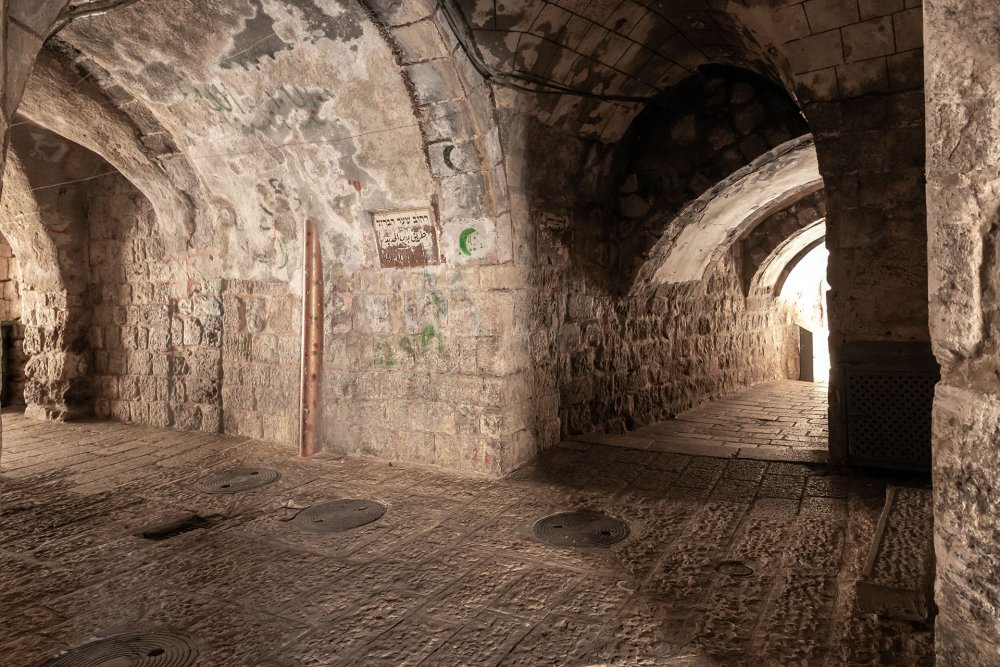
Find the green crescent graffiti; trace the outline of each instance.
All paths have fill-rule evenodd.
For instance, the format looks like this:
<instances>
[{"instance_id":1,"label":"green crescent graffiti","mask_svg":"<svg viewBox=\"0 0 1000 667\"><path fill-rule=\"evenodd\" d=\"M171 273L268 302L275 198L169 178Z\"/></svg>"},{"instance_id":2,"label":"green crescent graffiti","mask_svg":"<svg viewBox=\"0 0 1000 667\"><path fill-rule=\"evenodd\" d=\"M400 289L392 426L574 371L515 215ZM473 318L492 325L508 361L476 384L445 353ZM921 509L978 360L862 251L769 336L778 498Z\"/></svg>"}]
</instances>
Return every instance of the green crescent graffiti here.
<instances>
[{"instance_id":1,"label":"green crescent graffiti","mask_svg":"<svg viewBox=\"0 0 1000 667\"><path fill-rule=\"evenodd\" d=\"M467 244L470 237L478 231L474 228L470 227L462 231L459 237L459 245L461 252L470 257L472 253Z\"/></svg>"}]
</instances>

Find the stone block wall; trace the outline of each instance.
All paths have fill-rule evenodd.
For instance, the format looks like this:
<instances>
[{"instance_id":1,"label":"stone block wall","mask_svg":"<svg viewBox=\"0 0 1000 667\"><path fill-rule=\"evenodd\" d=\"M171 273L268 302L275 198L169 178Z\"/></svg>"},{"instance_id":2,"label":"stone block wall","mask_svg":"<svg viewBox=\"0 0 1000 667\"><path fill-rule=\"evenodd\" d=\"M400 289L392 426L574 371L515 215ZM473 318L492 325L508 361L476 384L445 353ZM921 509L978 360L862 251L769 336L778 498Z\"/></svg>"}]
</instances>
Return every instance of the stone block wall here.
<instances>
[{"instance_id":1,"label":"stone block wall","mask_svg":"<svg viewBox=\"0 0 1000 667\"><path fill-rule=\"evenodd\" d=\"M221 402L224 432L289 444L296 444L299 432L299 408L301 351L301 298L291 294L287 283L266 281L226 280L222 294L222 371Z\"/></svg>"},{"instance_id":2,"label":"stone block wall","mask_svg":"<svg viewBox=\"0 0 1000 667\"><path fill-rule=\"evenodd\" d=\"M357 273L346 291L327 284L323 389L323 445L334 450L421 462L494 475L511 471L534 454L533 416L528 414L533 390L528 354L515 342L526 338L530 325L525 296L527 272L508 266L429 267L422 271L388 272L369 269Z\"/></svg>"},{"instance_id":3,"label":"stone block wall","mask_svg":"<svg viewBox=\"0 0 1000 667\"><path fill-rule=\"evenodd\" d=\"M294 444L298 434L299 327L299 298L290 294L287 283L185 277L184 265L167 257L151 204L124 176L116 175L92 184L89 202L89 244L91 324L89 332L94 371L94 403L97 416L121 421L212 432L222 432ZM178 296L177 281L184 281L183 290Z\"/></svg>"},{"instance_id":4,"label":"stone block wall","mask_svg":"<svg viewBox=\"0 0 1000 667\"><path fill-rule=\"evenodd\" d=\"M220 279L184 278L183 267L167 257L150 202L120 174L93 182L88 203L89 262L90 282L88 293L91 313L89 345L93 360L94 408L97 416L121 421L217 432L222 429L221 382L222 307ZM176 296L176 281L185 281L185 296Z\"/></svg>"},{"instance_id":5,"label":"stone block wall","mask_svg":"<svg viewBox=\"0 0 1000 667\"><path fill-rule=\"evenodd\" d=\"M530 269L530 321L534 324L525 342L529 349L535 430L543 447L558 442L559 437L597 430L622 431L668 417L701 402L765 381L798 376L797 334L786 308L768 295L745 296L741 278L744 264L739 243L699 281L634 290L635 276L676 216L692 199L773 146L806 129L792 102L773 87L742 74L735 80L711 76L697 76L680 87L692 102L651 105L618 147L588 141L539 124L529 116L511 116L507 127L508 173L515 218L515 262Z\"/></svg>"},{"instance_id":6,"label":"stone block wall","mask_svg":"<svg viewBox=\"0 0 1000 667\"><path fill-rule=\"evenodd\" d=\"M841 371L853 343L878 343L884 348L906 349L908 344L928 341L927 268L927 239L925 194L923 28L921 0L870 2L863 0L811 0L783 3L780 22L785 41L779 48L786 56L795 91L814 136L827 197L827 230L831 369L830 388L830 454L839 461L848 459L845 377Z\"/></svg>"},{"instance_id":7,"label":"stone block wall","mask_svg":"<svg viewBox=\"0 0 1000 667\"><path fill-rule=\"evenodd\" d=\"M24 405L24 369L27 359L23 348L24 342L19 281L20 272L17 260L7 239L0 235L0 320L11 322L10 339L5 341L7 397L5 405Z\"/></svg>"},{"instance_id":8,"label":"stone block wall","mask_svg":"<svg viewBox=\"0 0 1000 667\"><path fill-rule=\"evenodd\" d=\"M160 267L165 259L156 231L155 215L146 199L123 177L117 175L98 180L91 186L89 202L89 250L91 322L89 335L93 361L94 409L97 417L164 426L174 424L170 408L171 394L170 374L172 343L170 289Z\"/></svg>"},{"instance_id":9,"label":"stone block wall","mask_svg":"<svg viewBox=\"0 0 1000 667\"><path fill-rule=\"evenodd\" d=\"M585 287L571 286L555 332L557 380L560 390L560 414L564 436L593 430L620 432L671 417L702 402L766 381L797 377L797 331L785 309L771 297L745 297L740 289L738 256L732 251L702 282L663 286L651 294L623 297L588 294Z\"/></svg>"}]
</instances>

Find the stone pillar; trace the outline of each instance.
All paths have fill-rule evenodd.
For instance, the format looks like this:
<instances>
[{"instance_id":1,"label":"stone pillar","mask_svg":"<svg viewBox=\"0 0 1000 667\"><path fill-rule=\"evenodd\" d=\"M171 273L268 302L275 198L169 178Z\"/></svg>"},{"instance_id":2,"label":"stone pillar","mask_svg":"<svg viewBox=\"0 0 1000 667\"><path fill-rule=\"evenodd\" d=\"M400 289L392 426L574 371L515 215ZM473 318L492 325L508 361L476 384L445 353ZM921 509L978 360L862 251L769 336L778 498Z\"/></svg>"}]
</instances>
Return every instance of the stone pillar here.
<instances>
[{"instance_id":1,"label":"stone pillar","mask_svg":"<svg viewBox=\"0 0 1000 667\"><path fill-rule=\"evenodd\" d=\"M929 347L924 179L924 116L920 61L909 53L897 64L893 57L874 59L871 71L844 66L836 98L806 102L803 107L815 135L820 169L827 193L827 246L830 252L828 270L831 371L830 382L830 447L833 460L867 465L927 469L930 459L930 400L937 372Z\"/></svg>"},{"instance_id":2,"label":"stone pillar","mask_svg":"<svg viewBox=\"0 0 1000 667\"><path fill-rule=\"evenodd\" d=\"M934 516L937 566L936 601L940 611L934 631L938 666L1000 665L1000 533L997 529L1000 506L1000 351L998 306L1000 233L1000 35L997 30L1000 13L995 0L926 0L925 9L928 210L931 330L934 351L943 373L936 391L933 420Z\"/></svg>"},{"instance_id":3,"label":"stone pillar","mask_svg":"<svg viewBox=\"0 0 1000 667\"><path fill-rule=\"evenodd\" d=\"M0 83L0 175L2 175L9 141L9 127L22 95L36 56L42 46L49 31L67 4L69 0L0 0L0 18L4 25L4 30L0 31L0 50L3 54L2 65L2 79ZM2 176L0 176L0 188L2 188Z\"/></svg>"}]
</instances>

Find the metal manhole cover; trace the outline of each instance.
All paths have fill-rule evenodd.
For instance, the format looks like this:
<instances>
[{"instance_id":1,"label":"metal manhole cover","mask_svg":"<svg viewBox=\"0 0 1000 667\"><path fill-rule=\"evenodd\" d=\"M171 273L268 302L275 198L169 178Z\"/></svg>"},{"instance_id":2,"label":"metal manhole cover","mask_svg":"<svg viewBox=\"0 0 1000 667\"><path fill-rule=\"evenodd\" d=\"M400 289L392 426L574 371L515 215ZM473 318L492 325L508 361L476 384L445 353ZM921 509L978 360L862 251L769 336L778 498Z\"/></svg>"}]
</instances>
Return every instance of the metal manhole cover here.
<instances>
[{"instance_id":1,"label":"metal manhole cover","mask_svg":"<svg viewBox=\"0 0 1000 667\"><path fill-rule=\"evenodd\" d=\"M629 533L628 525L624 522L599 512L588 510L561 513L542 518L534 523L533 532L540 540L556 546L571 547L608 547L625 539Z\"/></svg>"},{"instance_id":2,"label":"metal manhole cover","mask_svg":"<svg viewBox=\"0 0 1000 667\"><path fill-rule=\"evenodd\" d=\"M729 560L721 562L715 569L720 573L732 577L743 578L753 576L755 572L751 567L740 561Z\"/></svg>"},{"instance_id":3,"label":"metal manhole cover","mask_svg":"<svg viewBox=\"0 0 1000 667\"><path fill-rule=\"evenodd\" d=\"M339 532L359 527L378 520L385 512L385 507L378 502L360 499L344 499L325 502L314 505L298 513L294 518L291 523L301 529L316 532Z\"/></svg>"},{"instance_id":4,"label":"metal manhole cover","mask_svg":"<svg viewBox=\"0 0 1000 667\"><path fill-rule=\"evenodd\" d=\"M276 481L280 475L276 470L264 468L247 468L225 470L202 479L196 484L196 489L204 493L219 494L231 494L255 489Z\"/></svg>"},{"instance_id":5,"label":"metal manhole cover","mask_svg":"<svg viewBox=\"0 0 1000 667\"><path fill-rule=\"evenodd\" d=\"M152 631L117 635L92 642L70 650L48 662L46 667L185 667L193 665L198 656L197 650L184 636L169 632Z\"/></svg>"}]
</instances>

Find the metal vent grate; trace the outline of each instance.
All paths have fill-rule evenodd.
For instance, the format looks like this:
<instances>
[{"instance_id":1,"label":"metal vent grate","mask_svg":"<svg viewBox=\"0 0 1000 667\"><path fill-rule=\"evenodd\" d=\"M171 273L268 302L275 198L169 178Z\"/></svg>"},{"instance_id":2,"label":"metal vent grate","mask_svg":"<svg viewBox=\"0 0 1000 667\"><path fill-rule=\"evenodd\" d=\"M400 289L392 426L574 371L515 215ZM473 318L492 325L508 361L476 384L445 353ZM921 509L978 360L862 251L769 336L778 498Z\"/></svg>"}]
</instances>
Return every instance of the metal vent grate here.
<instances>
[{"instance_id":1,"label":"metal vent grate","mask_svg":"<svg viewBox=\"0 0 1000 667\"><path fill-rule=\"evenodd\" d=\"M376 521L383 516L386 510L385 506L375 501L362 499L339 499L314 505L297 514L292 520L291 524L303 530L314 532L340 532L360 527Z\"/></svg>"},{"instance_id":2,"label":"metal vent grate","mask_svg":"<svg viewBox=\"0 0 1000 667\"><path fill-rule=\"evenodd\" d=\"M602 513L590 510L578 510L551 515L537 520L533 526L533 533L542 541L555 546L564 547L592 547L605 548L624 540L629 535L629 527L625 522Z\"/></svg>"},{"instance_id":3,"label":"metal vent grate","mask_svg":"<svg viewBox=\"0 0 1000 667\"><path fill-rule=\"evenodd\" d=\"M938 379L937 372L876 371L871 369L858 370L847 369L847 433L850 458L853 463L883 467L924 470L931 466L931 415L935 385Z\"/></svg>"},{"instance_id":4,"label":"metal vent grate","mask_svg":"<svg viewBox=\"0 0 1000 667\"><path fill-rule=\"evenodd\" d=\"M137 631L132 633L119 635L95 641L73 649L46 663L46 667L107 667L118 666L151 667L186 667L194 664L198 657L198 651L185 636L167 631L143 632Z\"/></svg>"}]
</instances>

